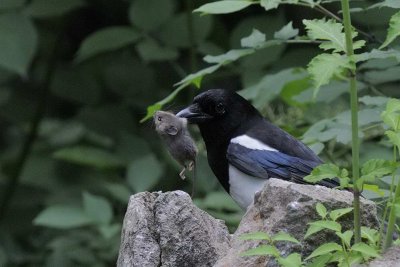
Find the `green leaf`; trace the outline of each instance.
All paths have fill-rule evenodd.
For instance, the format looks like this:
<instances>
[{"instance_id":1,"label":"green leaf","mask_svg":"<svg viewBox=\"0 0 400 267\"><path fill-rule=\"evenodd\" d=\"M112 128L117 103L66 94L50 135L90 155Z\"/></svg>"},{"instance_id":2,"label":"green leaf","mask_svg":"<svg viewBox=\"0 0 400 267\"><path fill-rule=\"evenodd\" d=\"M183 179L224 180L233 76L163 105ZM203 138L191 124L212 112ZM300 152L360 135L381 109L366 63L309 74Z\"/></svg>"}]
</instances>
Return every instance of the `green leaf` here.
<instances>
[{"instance_id":1,"label":"green leaf","mask_svg":"<svg viewBox=\"0 0 400 267\"><path fill-rule=\"evenodd\" d=\"M128 166L127 175L127 180L129 184L136 192L140 192L144 191L149 190L155 185L156 185L160 178L163 171L163 167L159 161L152 155L148 155L140 158L134 161Z\"/></svg>"},{"instance_id":2,"label":"green leaf","mask_svg":"<svg viewBox=\"0 0 400 267\"><path fill-rule=\"evenodd\" d=\"M397 147L400 151L400 132L396 132L389 130L385 132L386 136L388 137L390 141L393 145L397 146Z\"/></svg>"},{"instance_id":3,"label":"green leaf","mask_svg":"<svg viewBox=\"0 0 400 267\"><path fill-rule=\"evenodd\" d=\"M342 251L342 247L339 245L335 243L325 243L314 250L306 259L306 260L322 255L326 254L330 252L337 251Z\"/></svg>"},{"instance_id":4,"label":"green leaf","mask_svg":"<svg viewBox=\"0 0 400 267\"><path fill-rule=\"evenodd\" d=\"M49 207L48 207L37 215L33 221L33 224L43 226L61 229L69 229L88 225L92 224L92 220L80 207L63 205L54 205Z\"/></svg>"},{"instance_id":5,"label":"green leaf","mask_svg":"<svg viewBox=\"0 0 400 267\"><path fill-rule=\"evenodd\" d=\"M311 263L306 265L306 267L325 267L327 264L331 259L332 255L331 253L327 253L327 254L322 255L315 258Z\"/></svg>"},{"instance_id":6,"label":"green leaf","mask_svg":"<svg viewBox=\"0 0 400 267\"><path fill-rule=\"evenodd\" d=\"M320 54L313 58L309 64L307 69L311 76L314 83L315 90L314 93L314 99L317 94L319 89L323 85L328 84L332 78L336 76L341 77L343 72L347 68L348 70L351 66L347 58L341 55L336 53L331 54L327 54L323 53L325 54Z\"/></svg>"},{"instance_id":7,"label":"green leaf","mask_svg":"<svg viewBox=\"0 0 400 267\"><path fill-rule=\"evenodd\" d=\"M334 52L346 52L345 35L343 31L343 24L339 23L332 19L327 21L324 19L315 19L313 20L303 20L303 23L306 27L309 38L313 40L324 40L329 42L320 45L320 48L327 50L333 49Z\"/></svg>"},{"instance_id":8,"label":"green leaf","mask_svg":"<svg viewBox=\"0 0 400 267\"><path fill-rule=\"evenodd\" d=\"M38 41L38 37L37 32L32 22L25 16L15 13L9 12L0 14L0 67L3 67L22 76L26 76L26 75L37 49Z\"/></svg>"},{"instance_id":9,"label":"green leaf","mask_svg":"<svg viewBox=\"0 0 400 267\"><path fill-rule=\"evenodd\" d=\"M373 106L382 106L387 103L387 101L390 99L387 97L379 96L375 96L365 95L367 96L360 97L359 100L362 103L366 105Z\"/></svg>"},{"instance_id":10,"label":"green leaf","mask_svg":"<svg viewBox=\"0 0 400 267\"><path fill-rule=\"evenodd\" d=\"M354 58L356 62L360 62L373 59L385 59L392 58L398 60L396 61L400 61L400 51L399 51L392 49L391 49L384 51L376 49L373 49L369 52L362 53L360 54L354 55Z\"/></svg>"},{"instance_id":11,"label":"green leaf","mask_svg":"<svg viewBox=\"0 0 400 267\"><path fill-rule=\"evenodd\" d=\"M20 8L25 4L26 0L3 0L1 1L0 2L0 10L15 9Z\"/></svg>"},{"instance_id":12,"label":"green leaf","mask_svg":"<svg viewBox=\"0 0 400 267\"><path fill-rule=\"evenodd\" d=\"M399 128L400 124L400 100L392 98L387 102L387 103L385 111L382 112L381 116L385 124L386 124L392 128L396 133Z\"/></svg>"},{"instance_id":13,"label":"green leaf","mask_svg":"<svg viewBox=\"0 0 400 267\"><path fill-rule=\"evenodd\" d=\"M311 183L316 183L324 179L329 179L334 178L340 176L341 172L338 166L330 163L328 164L322 164L314 168L310 175L304 177L304 180Z\"/></svg>"},{"instance_id":14,"label":"green leaf","mask_svg":"<svg viewBox=\"0 0 400 267\"><path fill-rule=\"evenodd\" d=\"M291 253L291 254L286 257L287 258L279 257L278 260L279 264L284 267L300 267L302 266L302 262L301 255L297 253Z\"/></svg>"},{"instance_id":15,"label":"green leaf","mask_svg":"<svg viewBox=\"0 0 400 267\"><path fill-rule=\"evenodd\" d=\"M266 40L266 35L262 33L258 30L257 29L253 29L252 33L248 36L246 37L241 39L241 46L244 47L256 48L262 46Z\"/></svg>"},{"instance_id":16,"label":"green leaf","mask_svg":"<svg viewBox=\"0 0 400 267\"><path fill-rule=\"evenodd\" d=\"M381 257L376 249L364 243L355 243L351 248L351 250L360 252L364 255L376 258L380 258Z\"/></svg>"},{"instance_id":17,"label":"green leaf","mask_svg":"<svg viewBox=\"0 0 400 267\"><path fill-rule=\"evenodd\" d=\"M362 238L366 238L370 243L371 244L376 244L379 239L379 233L376 229L372 229L368 227L362 226L361 229L361 234Z\"/></svg>"},{"instance_id":18,"label":"green leaf","mask_svg":"<svg viewBox=\"0 0 400 267\"><path fill-rule=\"evenodd\" d=\"M223 54L215 56L208 55L204 57L204 61L211 63L225 64L236 60L242 57L250 54L256 51L253 49L233 49Z\"/></svg>"},{"instance_id":19,"label":"green leaf","mask_svg":"<svg viewBox=\"0 0 400 267\"><path fill-rule=\"evenodd\" d=\"M154 30L162 26L173 16L175 8L175 2L172 0L161 0L163 1L155 0L136 0L132 1L129 9L129 18L132 24L137 27L146 31Z\"/></svg>"},{"instance_id":20,"label":"green leaf","mask_svg":"<svg viewBox=\"0 0 400 267\"><path fill-rule=\"evenodd\" d=\"M308 229L307 230L306 235L305 233L304 239L305 239L314 234L324 229L325 228L315 225L310 225Z\"/></svg>"},{"instance_id":21,"label":"green leaf","mask_svg":"<svg viewBox=\"0 0 400 267\"><path fill-rule=\"evenodd\" d=\"M380 178L388 174L390 174L394 172L396 168L396 165L391 161L386 160L382 159L371 159L364 163L361 170L361 174L362 176L360 178L368 182L375 182L375 179Z\"/></svg>"},{"instance_id":22,"label":"green leaf","mask_svg":"<svg viewBox=\"0 0 400 267\"><path fill-rule=\"evenodd\" d=\"M389 25L388 33L386 39L379 49L381 49L387 46L392 42L399 36L400 36L400 11L399 11L392 16L390 20Z\"/></svg>"},{"instance_id":23,"label":"green leaf","mask_svg":"<svg viewBox=\"0 0 400 267\"><path fill-rule=\"evenodd\" d=\"M257 247L246 251L241 253L240 252L240 256L262 256L271 255L275 257L279 257L280 255L279 251L273 246L269 245L261 245Z\"/></svg>"},{"instance_id":24,"label":"green leaf","mask_svg":"<svg viewBox=\"0 0 400 267\"><path fill-rule=\"evenodd\" d=\"M241 240L271 240L270 236L267 233L263 232L252 232L254 233L249 233L240 235L239 238Z\"/></svg>"},{"instance_id":25,"label":"green leaf","mask_svg":"<svg viewBox=\"0 0 400 267\"><path fill-rule=\"evenodd\" d=\"M327 215L327 210L325 206L321 203L317 203L316 206L317 213L319 214L322 219L325 219Z\"/></svg>"},{"instance_id":26,"label":"green leaf","mask_svg":"<svg viewBox=\"0 0 400 267\"><path fill-rule=\"evenodd\" d=\"M99 196L93 195L88 192L84 192L83 195L83 205L85 213L91 218L93 222L95 222L99 224L109 224L111 221L113 216L113 212L112 207L108 200L106 198Z\"/></svg>"},{"instance_id":27,"label":"green leaf","mask_svg":"<svg viewBox=\"0 0 400 267\"><path fill-rule=\"evenodd\" d=\"M383 1L379 3L373 5L368 8L368 9L377 8L385 7L394 8L400 8L400 2L397 0L387 0Z\"/></svg>"},{"instance_id":28,"label":"green leaf","mask_svg":"<svg viewBox=\"0 0 400 267\"><path fill-rule=\"evenodd\" d=\"M125 166L125 162L120 159L116 156L104 150L92 147L84 146L77 146L71 147L63 148L57 151L53 154L54 158L65 161L82 165L90 166L96 168L103 169L120 168Z\"/></svg>"},{"instance_id":29,"label":"green leaf","mask_svg":"<svg viewBox=\"0 0 400 267\"><path fill-rule=\"evenodd\" d=\"M341 225L338 223L334 221L320 220L318 221L317 221L309 223L309 225L312 225L323 228L323 229L327 229L332 230L336 232L341 232Z\"/></svg>"},{"instance_id":30,"label":"green leaf","mask_svg":"<svg viewBox=\"0 0 400 267\"><path fill-rule=\"evenodd\" d=\"M149 62L154 61L158 61L175 60L179 55L178 51L174 48L164 47L160 46L155 40L148 38L137 44L136 48L139 54L144 61L148 61Z\"/></svg>"},{"instance_id":31,"label":"green leaf","mask_svg":"<svg viewBox=\"0 0 400 267\"><path fill-rule=\"evenodd\" d=\"M113 51L135 43L141 36L133 29L129 27L123 26L114 26L99 30L93 33L86 38L81 45L77 53L76 61L80 62L102 53Z\"/></svg>"},{"instance_id":32,"label":"green leaf","mask_svg":"<svg viewBox=\"0 0 400 267\"><path fill-rule=\"evenodd\" d=\"M201 6L193 11L194 12L200 12L206 14L224 14L236 12L241 10L253 4L253 2L249 1L231 1L227 0L225 1L219 1L206 4Z\"/></svg>"},{"instance_id":33,"label":"green leaf","mask_svg":"<svg viewBox=\"0 0 400 267\"><path fill-rule=\"evenodd\" d=\"M266 11L277 8L282 2L282 0L261 0L260 3L261 6L265 8Z\"/></svg>"},{"instance_id":34,"label":"green leaf","mask_svg":"<svg viewBox=\"0 0 400 267\"><path fill-rule=\"evenodd\" d=\"M340 208L342 209L337 209L330 212L329 215L332 220L335 221L341 217L349 213L354 209L352 208Z\"/></svg>"},{"instance_id":35,"label":"green leaf","mask_svg":"<svg viewBox=\"0 0 400 267\"><path fill-rule=\"evenodd\" d=\"M300 243L297 239L293 237L289 234L284 232L280 232L276 234L272 237L273 242L274 241L285 241L292 242L297 244L301 244Z\"/></svg>"},{"instance_id":36,"label":"green leaf","mask_svg":"<svg viewBox=\"0 0 400 267\"><path fill-rule=\"evenodd\" d=\"M221 66L220 64L216 64L201 70L195 73L190 74L183 79L174 85L181 85L186 84L184 85L189 85L194 81L206 75L214 72L220 68Z\"/></svg>"},{"instance_id":37,"label":"green leaf","mask_svg":"<svg viewBox=\"0 0 400 267\"><path fill-rule=\"evenodd\" d=\"M350 230L347 231L343 233L339 232L336 232L336 235L342 239L345 243L346 245L350 247L351 245L351 240L354 234L354 232Z\"/></svg>"},{"instance_id":38,"label":"green leaf","mask_svg":"<svg viewBox=\"0 0 400 267\"><path fill-rule=\"evenodd\" d=\"M43 18L59 16L63 15L71 11L82 7L87 4L82 0L33 0L23 11L30 16L37 18Z\"/></svg>"},{"instance_id":39,"label":"green leaf","mask_svg":"<svg viewBox=\"0 0 400 267\"><path fill-rule=\"evenodd\" d=\"M293 28L292 21L290 21L290 22L278 31L274 33L274 38L276 39L283 40L287 40L297 36L299 32L299 30Z\"/></svg>"}]
</instances>

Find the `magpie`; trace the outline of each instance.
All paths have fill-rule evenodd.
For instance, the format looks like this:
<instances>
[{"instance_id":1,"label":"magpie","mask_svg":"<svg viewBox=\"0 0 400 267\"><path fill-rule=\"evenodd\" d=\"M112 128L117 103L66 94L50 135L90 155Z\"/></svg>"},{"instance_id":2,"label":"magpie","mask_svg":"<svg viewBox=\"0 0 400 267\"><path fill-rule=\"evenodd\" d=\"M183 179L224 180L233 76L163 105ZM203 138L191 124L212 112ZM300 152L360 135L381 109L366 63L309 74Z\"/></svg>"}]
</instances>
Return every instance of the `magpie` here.
<instances>
[{"instance_id":1,"label":"magpie","mask_svg":"<svg viewBox=\"0 0 400 267\"><path fill-rule=\"evenodd\" d=\"M268 121L245 99L233 91L221 89L211 89L196 96L191 105L177 113L178 117L186 118L189 123L197 124L206 146L208 162L213 172L224 188L232 197L242 209L246 209L253 201L255 193L261 190L268 178L272 177L303 184L308 183L302 179L309 174L315 167L322 163L321 159L308 147L283 130ZM320 181L320 184L331 188L339 185L338 180L327 180Z\"/></svg>"}]
</instances>

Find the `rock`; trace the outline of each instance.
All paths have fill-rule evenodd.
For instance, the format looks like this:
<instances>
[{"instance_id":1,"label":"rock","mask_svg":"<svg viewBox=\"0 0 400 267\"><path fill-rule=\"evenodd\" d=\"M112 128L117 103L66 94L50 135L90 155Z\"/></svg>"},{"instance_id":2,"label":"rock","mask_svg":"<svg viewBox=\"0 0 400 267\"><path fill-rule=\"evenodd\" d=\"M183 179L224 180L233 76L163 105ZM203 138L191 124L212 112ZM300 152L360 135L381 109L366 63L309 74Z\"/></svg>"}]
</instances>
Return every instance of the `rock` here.
<instances>
[{"instance_id":1,"label":"rock","mask_svg":"<svg viewBox=\"0 0 400 267\"><path fill-rule=\"evenodd\" d=\"M260 245L261 241L241 241L238 237L244 233L262 231L272 235L282 231L288 233L299 240L302 246L287 242L278 242L277 246L281 253L286 256L293 252L297 252L305 256L310 254L315 248L328 241L337 239L332 231L323 231L313 235L305 240L303 238L307 230L309 222L321 219L316 212L315 207L318 202L323 203L328 210L350 207L352 206L352 193L328 188L321 186L306 185L296 184L277 179L270 179L262 191L255 195L255 203L249 207L238 228L231 240L231 247L225 256L214 265L218 267L265 266L279 266L273 259L266 257L243 257L239 256L240 253ZM362 218L362 225L370 227L377 227L378 223L376 215L376 207L374 203L363 198L361 202ZM352 214L351 213L339 219L339 221L342 225L344 230L352 228L353 224Z\"/></svg>"},{"instance_id":2,"label":"rock","mask_svg":"<svg viewBox=\"0 0 400 267\"><path fill-rule=\"evenodd\" d=\"M148 267L169 266L213 266L215 262L225 254L229 248L230 237L227 228L222 221L213 218L203 211L194 206L189 195L181 191L163 193L159 192L151 193L147 192L136 194L130 198L122 229L120 250L117 263L118 267L144 266Z\"/></svg>"},{"instance_id":3,"label":"rock","mask_svg":"<svg viewBox=\"0 0 400 267\"><path fill-rule=\"evenodd\" d=\"M382 258L373 260L369 264L363 265L361 266L368 267L400 267L400 246L394 246L388 249L388 251L382 255Z\"/></svg>"}]
</instances>

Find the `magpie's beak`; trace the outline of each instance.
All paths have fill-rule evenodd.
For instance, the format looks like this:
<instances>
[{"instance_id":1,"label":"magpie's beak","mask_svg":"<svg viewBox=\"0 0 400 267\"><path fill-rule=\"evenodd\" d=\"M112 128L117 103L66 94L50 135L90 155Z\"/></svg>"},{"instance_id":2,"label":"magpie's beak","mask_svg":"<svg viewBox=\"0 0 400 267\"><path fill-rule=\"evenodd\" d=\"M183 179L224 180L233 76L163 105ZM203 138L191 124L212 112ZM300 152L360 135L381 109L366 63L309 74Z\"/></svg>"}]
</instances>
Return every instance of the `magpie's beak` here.
<instances>
[{"instance_id":1,"label":"magpie's beak","mask_svg":"<svg viewBox=\"0 0 400 267\"><path fill-rule=\"evenodd\" d=\"M201 109L198 104L193 104L177 113L176 116L187 119L189 123L200 123L208 120L212 118L213 117L208 114L204 113Z\"/></svg>"}]
</instances>

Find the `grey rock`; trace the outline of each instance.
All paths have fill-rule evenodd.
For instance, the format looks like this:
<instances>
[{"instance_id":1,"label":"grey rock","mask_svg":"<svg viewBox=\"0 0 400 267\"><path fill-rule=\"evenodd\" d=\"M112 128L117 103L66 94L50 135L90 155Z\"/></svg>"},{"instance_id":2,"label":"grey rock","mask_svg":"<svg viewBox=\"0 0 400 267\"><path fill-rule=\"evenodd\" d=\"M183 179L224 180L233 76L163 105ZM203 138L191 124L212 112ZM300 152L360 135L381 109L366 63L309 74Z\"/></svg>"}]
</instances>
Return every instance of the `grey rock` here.
<instances>
[{"instance_id":1,"label":"grey rock","mask_svg":"<svg viewBox=\"0 0 400 267\"><path fill-rule=\"evenodd\" d=\"M365 265L361 265L364 267L400 267L400 246L396 246L389 248L387 252L382 255L382 258L378 259L376 259Z\"/></svg>"},{"instance_id":2,"label":"grey rock","mask_svg":"<svg viewBox=\"0 0 400 267\"><path fill-rule=\"evenodd\" d=\"M319 202L325 205L328 210L350 207L352 206L352 193L328 188L321 186L306 185L296 184L277 179L269 179L262 191L256 194L254 204L249 207L231 241L231 246L226 256L220 259L215 265L216 267L279 266L274 260L268 257L239 257L240 253L260 245L262 241L242 241L238 237L244 233L262 231L272 235L282 231L288 233L299 240L302 246L287 242L280 242L276 245L283 255L289 255L290 253L297 252L305 256L310 254L315 248L328 241L332 241L336 240L335 234L330 231L323 231L313 235L305 240L303 238L307 230L309 222L321 219L315 211L315 206ZM376 207L374 203L363 198L361 202L362 220L362 225L370 227L375 227L379 224L376 215ZM342 225L344 230L352 228L353 222L351 213L339 219L339 221Z\"/></svg>"},{"instance_id":3,"label":"grey rock","mask_svg":"<svg viewBox=\"0 0 400 267\"><path fill-rule=\"evenodd\" d=\"M176 266L182 267L189 266L213 266L217 259L225 255L229 247L230 236L226 226L222 221L215 219L203 211L194 206L189 195L181 191L163 193L159 192L153 193L145 192L134 195L130 199L123 225L121 236L121 243L117 266L122 267L139 266L137 267Z\"/></svg>"}]
</instances>

